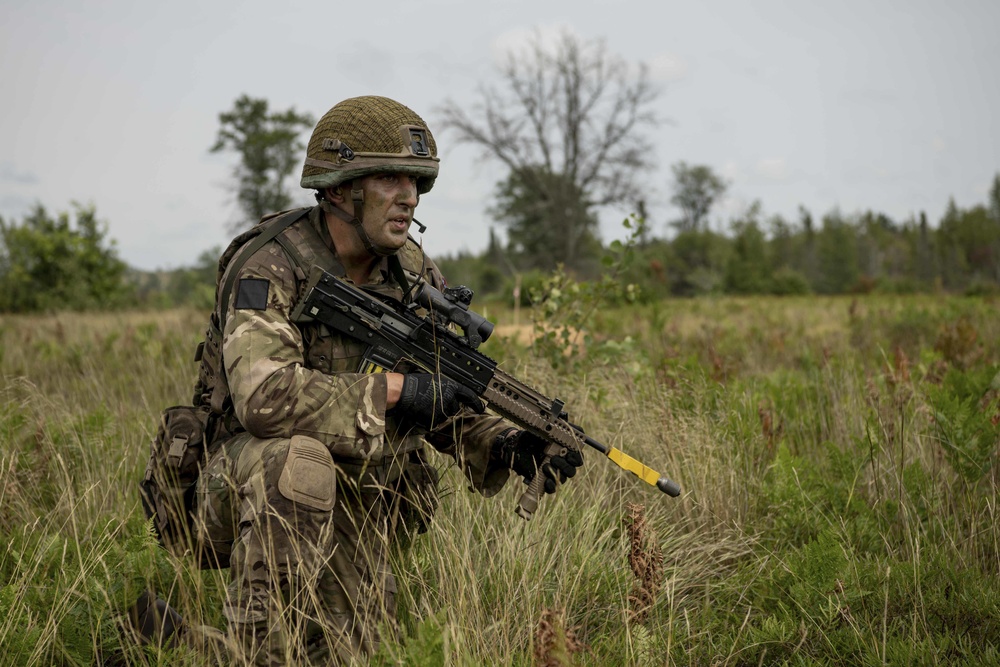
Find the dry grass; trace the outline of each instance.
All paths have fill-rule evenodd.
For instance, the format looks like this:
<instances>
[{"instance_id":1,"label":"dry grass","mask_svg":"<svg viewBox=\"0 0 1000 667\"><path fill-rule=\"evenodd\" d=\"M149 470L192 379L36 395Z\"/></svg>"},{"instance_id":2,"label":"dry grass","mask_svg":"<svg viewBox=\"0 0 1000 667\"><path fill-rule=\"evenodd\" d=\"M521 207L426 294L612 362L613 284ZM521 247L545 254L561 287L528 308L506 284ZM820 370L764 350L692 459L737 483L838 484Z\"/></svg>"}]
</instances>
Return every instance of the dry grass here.
<instances>
[{"instance_id":1,"label":"dry grass","mask_svg":"<svg viewBox=\"0 0 1000 667\"><path fill-rule=\"evenodd\" d=\"M679 482L683 496L672 500L622 472L595 452L587 452L585 469L526 524L513 514L519 491L513 483L491 500L471 493L451 462L441 457L444 497L430 531L394 557L404 639L373 664L731 664L765 664L797 651L818 663L838 664L823 648L857 640L856 658L891 662L895 645L921 647L926 661L946 662L949 656L988 663L986 648L963 648L958 637L997 622L983 612L966 624L920 584L948 576L971 610L980 610L972 585L987 592L1000 571L994 478L963 487L942 454L923 389L947 368L997 362L1000 327L989 306L916 298L904 301L832 299L730 299L665 302L653 310L616 310L598 318L591 347L572 371L551 369L499 329L483 349L527 383L565 400L572 419L601 441L619 448ZM172 311L158 314L74 315L5 318L0 326L0 584L0 651L11 664L78 664L73 656L119 648L129 664L203 664L204 658L185 647L171 653L130 650L115 627L126 600L152 585L191 621L220 627L225 572L199 572L191 564L143 548L137 485L160 409L189 400L195 369L190 357L205 325L203 312ZM950 649L939 627L941 617L956 628ZM950 557L952 570L936 570L932 562ZM604 345L629 336L632 347ZM847 472L830 467L841 455ZM899 581L905 570L916 593ZM817 563L830 565L831 585Z\"/></svg>"}]
</instances>

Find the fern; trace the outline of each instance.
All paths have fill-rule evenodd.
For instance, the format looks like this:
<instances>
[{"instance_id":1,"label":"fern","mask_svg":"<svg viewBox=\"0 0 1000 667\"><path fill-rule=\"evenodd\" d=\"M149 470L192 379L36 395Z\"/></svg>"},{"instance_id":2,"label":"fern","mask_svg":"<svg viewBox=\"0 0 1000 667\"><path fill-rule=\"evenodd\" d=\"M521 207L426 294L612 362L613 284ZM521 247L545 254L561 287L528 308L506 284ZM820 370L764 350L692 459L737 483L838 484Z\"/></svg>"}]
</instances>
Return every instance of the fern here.
<instances>
[{"instance_id":1,"label":"fern","mask_svg":"<svg viewBox=\"0 0 1000 667\"><path fill-rule=\"evenodd\" d=\"M1000 374L997 367L985 367L964 372L953 368L945 376L940 386L928 385L927 394L932 409L937 437L943 452L951 467L966 483L975 484L989 472L995 460L997 447L1000 442Z\"/></svg>"},{"instance_id":2,"label":"fern","mask_svg":"<svg viewBox=\"0 0 1000 667\"><path fill-rule=\"evenodd\" d=\"M390 642L383 642L378 653L372 659L371 664L380 667L400 666L413 667L443 667L446 663L444 634L445 630L445 614L442 610L435 615L423 619L416 628L415 632L400 643Z\"/></svg>"},{"instance_id":3,"label":"fern","mask_svg":"<svg viewBox=\"0 0 1000 667\"><path fill-rule=\"evenodd\" d=\"M791 558L788 566L794 578L789 592L792 600L803 609L814 610L822 606L836 589L837 581L843 577L848 564L842 546L831 530L825 530L813 541L803 547L796 555Z\"/></svg>"}]
</instances>

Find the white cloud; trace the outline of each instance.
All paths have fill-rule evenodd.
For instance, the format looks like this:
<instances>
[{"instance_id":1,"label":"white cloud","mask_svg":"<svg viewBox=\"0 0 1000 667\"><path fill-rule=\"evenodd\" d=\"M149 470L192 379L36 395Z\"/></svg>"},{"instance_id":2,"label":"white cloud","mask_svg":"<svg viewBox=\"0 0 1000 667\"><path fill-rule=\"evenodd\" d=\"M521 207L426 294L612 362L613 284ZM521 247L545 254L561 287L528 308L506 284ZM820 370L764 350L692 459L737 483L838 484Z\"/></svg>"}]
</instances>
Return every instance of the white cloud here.
<instances>
[{"instance_id":1,"label":"white cloud","mask_svg":"<svg viewBox=\"0 0 1000 667\"><path fill-rule=\"evenodd\" d=\"M785 159L780 157L774 158L764 158L758 161L754 169L754 173L759 177L771 180L785 180L788 176L787 167Z\"/></svg>"},{"instance_id":2,"label":"white cloud","mask_svg":"<svg viewBox=\"0 0 1000 667\"><path fill-rule=\"evenodd\" d=\"M747 198L737 195L727 195L720 200L716 206L718 211L722 213L727 218L737 217L742 213L746 211L751 202Z\"/></svg>"},{"instance_id":3,"label":"white cloud","mask_svg":"<svg viewBox=\"0 0 1000 667\"><path fill-rule=\"evenodd\" d=\"M582 36L570 26L566 24L549 24L547 25L538 25L530 28L520 27L502 33L492 40L491 47L494 61L501 66L505 64L509 55L519 53L524 51L534 44L539 44L544 52L554 54L563 35L568 34L583 40Z\"/></svg>"},{"instance_id":4,"label":"white cloud","mask_svg":"<svg viewBox=\"0 0 1000 667\"><path fill-rule=\"evenodd\" d=\"M687 64L678 56L668 52L664 52L654 57L647 63L649 68L650 77L655 81L665 82L676 81L684 78L687 73Z\"/></svg>"},{"instance_id":5,"label":"white cloud","mask_svg":"<svg viewBox=\"0 0 1000 667\"><path fill-rule=\"evenodd\" d=\"M735 160L730 159L724 163L720 171L721 175L729 182L735 182L741 180L742 175L742 171L738 164Z\"/></svg>"},{"instance_id":6,"label":"white cloud","mask_svg":"<svg viewBox=\"0 0 1000 667\"><path fill-rule=\"evenodd\" d=\"M974 192L983 199L987 199L990 195L993 185L993 181L977 181L972 187Z\"/></svg>"}]
</instances>

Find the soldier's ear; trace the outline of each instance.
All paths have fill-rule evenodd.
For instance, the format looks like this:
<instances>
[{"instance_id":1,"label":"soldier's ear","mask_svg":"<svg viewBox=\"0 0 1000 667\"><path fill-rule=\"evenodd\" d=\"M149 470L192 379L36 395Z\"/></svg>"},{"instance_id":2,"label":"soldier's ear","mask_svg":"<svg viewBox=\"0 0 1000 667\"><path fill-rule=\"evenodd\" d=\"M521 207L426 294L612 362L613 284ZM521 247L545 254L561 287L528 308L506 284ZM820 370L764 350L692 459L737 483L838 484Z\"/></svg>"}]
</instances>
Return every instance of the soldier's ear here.
<instances>
[{"instance_id":1,"label":"soldier's ear","mask_svg":"<svg viewBox=\"0 0 1000 667\"><path fill-rule=\"evenodd\" d=\"M324 195L329 202L336 204L344 203L345 199L342 188L339 186L334 187L329 187L324 189Z\"/></svg>"}]
</instances>

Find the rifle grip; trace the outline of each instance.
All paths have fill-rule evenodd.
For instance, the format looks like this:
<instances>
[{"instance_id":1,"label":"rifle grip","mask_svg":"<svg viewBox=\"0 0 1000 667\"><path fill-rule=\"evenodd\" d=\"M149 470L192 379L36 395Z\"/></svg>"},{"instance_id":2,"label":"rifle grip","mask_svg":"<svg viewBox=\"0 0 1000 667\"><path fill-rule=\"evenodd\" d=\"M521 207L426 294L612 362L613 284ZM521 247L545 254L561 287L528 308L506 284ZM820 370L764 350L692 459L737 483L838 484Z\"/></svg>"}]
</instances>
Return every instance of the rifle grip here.
<instances>
[{"instance_id":1,"label":"rifle grip","mask_svg":"<svg viewBox=\"0 0 1000 667\"><path fill-rule=\"evenodd\" d=\"M537 468L534 476L519 500L518 506L515 511L519 517L529 522L538 506L544 488L545 476L543 472L543 468L550 463L551 457L547 454Z\"/></svg>"}]
</instances>

